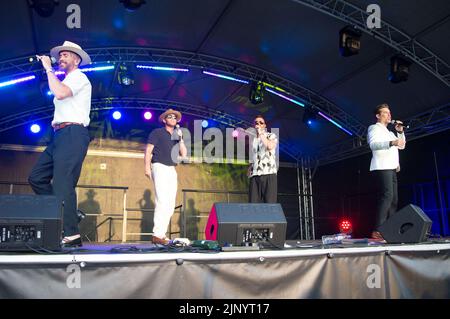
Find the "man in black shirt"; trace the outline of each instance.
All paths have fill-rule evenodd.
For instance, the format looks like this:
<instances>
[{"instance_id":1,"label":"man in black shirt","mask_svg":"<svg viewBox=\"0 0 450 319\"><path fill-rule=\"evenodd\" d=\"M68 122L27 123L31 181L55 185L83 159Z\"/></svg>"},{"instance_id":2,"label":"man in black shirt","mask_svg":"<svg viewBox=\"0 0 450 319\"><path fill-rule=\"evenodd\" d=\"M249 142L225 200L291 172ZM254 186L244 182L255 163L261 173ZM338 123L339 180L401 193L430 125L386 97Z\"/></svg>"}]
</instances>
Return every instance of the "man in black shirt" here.
<instances>
[{"instance_id":1,"label":"man in black shirt","mask_svg":"<svg viewBox=\"0 0 450 319\"><path fill-rule=\"evenodd\" d=\"M181 113L172 109L169 109L159 116L159 120L164 124L163 128L154 129L150 134L148 138L144 159L145 165L145 175L149 178L153 179L155 191L155 201L154 224L152 242L156 244L168 244L169 240L165 235L174 211L177 191L177 173L175 169L178 156L185 157L187 154L187 149L184 143L181 130L176 128L177 123L181 120Z\"/></svg>"}]
</instances>

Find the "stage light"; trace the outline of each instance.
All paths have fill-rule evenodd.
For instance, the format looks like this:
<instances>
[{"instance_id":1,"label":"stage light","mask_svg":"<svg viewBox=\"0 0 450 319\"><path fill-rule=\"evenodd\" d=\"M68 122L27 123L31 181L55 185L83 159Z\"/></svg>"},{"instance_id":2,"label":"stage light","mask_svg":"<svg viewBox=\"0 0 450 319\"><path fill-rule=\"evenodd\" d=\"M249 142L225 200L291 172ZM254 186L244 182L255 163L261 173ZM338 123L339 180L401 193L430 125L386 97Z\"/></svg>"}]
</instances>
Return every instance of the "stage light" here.
<instances>
[{"instance_id":1,"label":"stage light","mask_svg":"<svg viewBox=\"0 0 450 319\"><path fill-rule=\"evenodd\" d=\"M293 103L302 107L305 107L305 104L296 100L293 99L274 90L266 87L265 90L280 97Z\"/></svg>"},{"instance_id":2,"label":"stage light","mask_svg":"<svg viewBox=\"0 0 450 319\"><path fill-rule=\"evenodd\" d=\"M122 116L121 112L119 111L114 111L112 116L114 116L112 117L116 120L119 120Z\"/></svg>"},{"instance_id":3,"label":"stage light","mask_svg":"<svg viewBox=\"0 0 450 319\"><path fill-rule=\"evenodd\" d=\"M203 71L203 73L209 75L229 80L246 84L249 84L249 82L245 80L243 80L229 76L220 74L214 73L207 71Z\"/></svg>"},{"instance_id":4,"label":"stage light","mask_svg":"<svg viewBox=\"0 0 450 319\"><path fill-rule=\"evenodd\" d=\"M351 222L349 220L345 219L339 223L339 229L340 233L350 234L353 231Z\"/></svg>"},{"instance_id":5,"label":"stage light","mask_svg":"<svg viewBox=\"0 0 450 319\"><path fill-rule=\"evenodd\" d=\"M46 94L48 95L46 96L53 96L53 94L51 90L48 90Z\"/></svg>"},{"instance_id":6,"label":"stage light","mask_svg":"<svg viewBox=\"0 0 450 319\"><path fill-rule=\"evenodd\" d=\"M352 136L354 135L351 132L346 129L341 125L332 119L321 112L319 110L318 114L322 117L336 126L347 133L348 134Z\"/></svg>"},{"instance_id":7,"label":"stage light","mask_svg":"<svg viewBox=\"0 0 450 319\"><path fill-rule=\"evenodd\" d=\"M189 72L189 69L183 68L165 67L158 66L140 65L136 65L136 68L141 69L148 69L162 71L167 71L184 72Z\"/></svg>"},{"instance_id":8,"label":"stage light","mask_svg":"<svg viewBox=\"0 0 450 319\"><path fill-rule=\"evenodd\" d=\"M146 111L144 114L144 117L146 120L150 120L152 117L152 113L150 111Z\"/></svg>"},{"instance_id":9,"label":"stage light","mask_svg":"<svg viewBox=\"0 0 450 319\"><path fill-rule=\"evenodd\" d=\"M234 131L233 129L232 135L235 139L236 138L239 136L239 133L237 129L235 129Z\"/></svg>"},{"instance_id":10,"label":"stage light","mask_svg":"<svg viewBox=\"0 0 450 319\"><path fill-rule=\"evenodd\" d=\"M316 121L317 119L317 114L318 114L317 110L313 109L314 108L307 106L309 107L306 107L303 115L302 122L305 124L310 125Z\"/></svg>"},{"instance_id":11,"label":"stage light","mask_svg":"<svg viewBox=\"0 0 450 319\"><path fill-rule=\"evenodd\" d=\"M30 76L19 78L16 79L3 82L0 82L0 88L12 85L19 83L24 82L35 79L36 77L33 75Z\"/></svg>"},{"instance_id":12,"label":"stage light","mask_svg":"<svg viewBox=\"0 0 450 319\"><path fill-rule=\"evenodd\" d=\"M407 81L408 80L409 72L409 66L412 64L408 60L401 56L397 55L396 55L392 57L391 56L390 73L388 79L393 83L399 83L403 81Z\"/></svg>"},{"instance_id":13,"label":"stage light","mask_svg":"<svg viewBox=\"0 0 450 319\"><path fill-rule=\"evenodd\" d=\"M88 72L99 71L111 70L114 69L114 65L109 65L105 66L91 67L80 68L80 71L84 73Z\"/></svg>"},{"instance_id":14,"label":"stage light","mask_svg":"<svg viewBox=\"0 0 450 319\"><path fill-rule=\"evenodd\" d=\"M203 120L202 122L202 126L203 128L207 128L209 126L209 122L207 120Z\"/></svg>"},{"instance_id":15,"label":"stage light","mask_svg":"<svg viewBox=\"0 0 450 319\"><path fill-rule=\"evenodd\" d=\"M146 2L143 0L121 0L118 2L121 2L128 11L134 11L141 7L141 5L145 4Z\"/></svg>"},{"instance_id":16,"label":"stage light","mask_svg":"<svg viewBox=\"0 0 450 319\"><path fill-rule=\"evenodd\" d=\"M32 124L30 127L30 131L35 134L39 133L41 129L39 125L37 124Z\"/></svg>"},{"instance_id":17,"label":"stage light","mask_svg":"<svg viewBox=\"0 0 450 319\"><path fill-rule=\"evenodd\" d=\"M32 7L40 17L49 17L53 14L55 7L59 4L59 0L28 0L28 3L31 9Z\"/></svg>"},{"instance_id":18,"label":"stage light","mask_svg":"<svg viewBox=\"0 0 450 319\"><path fill-rule=\"evenodd\" d=\"M128 67L124 64L120 64L122 65L119 65L118 76L118 81L120 85L128 87L134 84L134 80L132 75L130 71L129 73Z\"/></svg>"},{"instance_id":19,"label":"stage light","mask_svg":"<svg viewBox=\"0 0 450 319\"><path fill-rule=\"evenodd\" d=\"M114 69L116 67L113 65L106 65L108 66L90 67L80 68L79 70L84 73L99 71L103 71L110 70ZM55 71L54 74L58 76L61 75L65 75L65 72L63 71Z\"/></svg>"},{"instance_id":20,"label":"stage light","mask_svg":"<svg viewBox=\"0 0 450 319\"><path fill-rule=\"evenodd\" d=\"M250 90L249 99L251 102L252 103L256 105L262 103L264 100L264 83L261 81L257 81L259 82L252 82L252 84Z\"/></svg>"},{"instance_id":21,"label":"stage light","mask_svg":"<svg viewBox=\"0 0 450 319\"><path fill-rule=\"evenodd\" d=\"M358 54L360 50L360 45L361 31L354 28L350 26L347 26L340 30L339 35L339 49L342 56L346 57Z\"/></svg>"}]
</instances>

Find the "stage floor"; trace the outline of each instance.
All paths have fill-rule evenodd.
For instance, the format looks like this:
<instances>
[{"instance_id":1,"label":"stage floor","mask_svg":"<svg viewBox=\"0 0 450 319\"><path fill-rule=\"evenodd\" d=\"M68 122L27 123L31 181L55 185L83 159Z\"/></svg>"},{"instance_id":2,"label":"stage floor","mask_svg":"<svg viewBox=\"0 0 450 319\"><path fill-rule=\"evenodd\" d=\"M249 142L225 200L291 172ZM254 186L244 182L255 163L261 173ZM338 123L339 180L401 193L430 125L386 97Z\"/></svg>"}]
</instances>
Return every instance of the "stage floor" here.
<instances>
[{"instance_id":1,"label":"stage floor","mask_svg":"<svg viewBox=\"0 0 450 319\"><path fill-rule=\"evenodd\" d=\"M287 241L284 249L275 250L265 249L250 251L217 251L195 250L191 248L158 246L148 243L106 244L89 243L78 249L73 249L51 254L0 252L0 297L7 298L187 298L191 299L218 298L233 299L252 298L450 298L450 237L436 241L417 244L390 245L377 242L359 243L323 246L319 241Z\"/></svg>"}]
</instances>

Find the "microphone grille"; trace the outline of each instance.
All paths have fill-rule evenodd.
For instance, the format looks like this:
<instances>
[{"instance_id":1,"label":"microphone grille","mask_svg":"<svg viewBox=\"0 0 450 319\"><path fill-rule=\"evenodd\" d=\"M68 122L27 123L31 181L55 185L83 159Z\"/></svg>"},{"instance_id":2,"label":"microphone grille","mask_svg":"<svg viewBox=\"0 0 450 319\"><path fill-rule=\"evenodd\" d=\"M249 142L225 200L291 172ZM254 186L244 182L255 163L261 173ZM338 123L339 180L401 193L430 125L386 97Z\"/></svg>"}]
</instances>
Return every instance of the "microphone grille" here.
<instances>
[{"instance_id":1,"label":"microphone grille","mask_svg":"<svg viewBox=\"0 0 450 319\"><path fill-rule=\"evenodd\" d=\"M179 124L176 124L176 125L177 130L180 126Z\"/></svg>"}]
</instances>

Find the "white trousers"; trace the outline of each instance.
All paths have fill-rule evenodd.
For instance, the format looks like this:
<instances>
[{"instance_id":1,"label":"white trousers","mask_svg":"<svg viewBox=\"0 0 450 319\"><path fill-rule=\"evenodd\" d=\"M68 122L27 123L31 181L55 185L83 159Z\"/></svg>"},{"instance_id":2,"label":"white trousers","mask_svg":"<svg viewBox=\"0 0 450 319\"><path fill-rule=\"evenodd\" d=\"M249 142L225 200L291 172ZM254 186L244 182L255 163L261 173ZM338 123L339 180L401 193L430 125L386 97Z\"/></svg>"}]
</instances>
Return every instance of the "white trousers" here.
<instances>
[{"instance_id":1,"label":"white trousers","mask_svg":"<svg viewBox=\"0 0 450 319\"><path fill-rule=\"evenodd\" d=\"M174 166L169 166L159 163L152 163L152 178L154 183L155 195L155 203L154 220L153 235L160 238L166 237L166 233L172 216L174 212L177 190L177 173Z\"/></svg>"}]
</instances>

